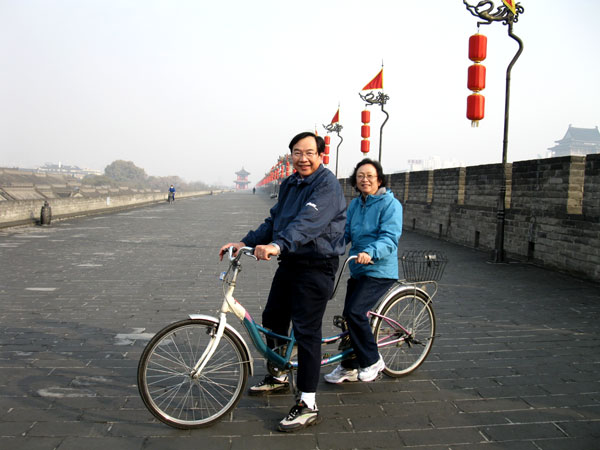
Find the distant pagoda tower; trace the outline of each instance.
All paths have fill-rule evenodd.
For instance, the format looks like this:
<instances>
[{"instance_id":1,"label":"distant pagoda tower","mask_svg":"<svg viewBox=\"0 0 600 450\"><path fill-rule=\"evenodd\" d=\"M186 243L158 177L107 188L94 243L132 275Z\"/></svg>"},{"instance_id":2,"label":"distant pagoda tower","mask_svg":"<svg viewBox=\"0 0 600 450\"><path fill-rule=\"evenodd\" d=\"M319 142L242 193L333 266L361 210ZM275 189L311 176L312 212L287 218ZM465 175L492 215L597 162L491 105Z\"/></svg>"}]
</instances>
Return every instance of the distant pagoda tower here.
<instances>
[{"instance_id":1,"label":"distant pagoda tower","mask_svg":"<svg viewBox=\"0 0 600 450\"><path fill-rule=\"evenodd\" d=\"M248 184L249 186L250 181L247 180L248 175L250 175L250 173L244 170L243 166L240 171L236 172L237 178L237 179L233 181L236 183L236 190L244 190L248 189Z\"/></svg>"}]
</instances>

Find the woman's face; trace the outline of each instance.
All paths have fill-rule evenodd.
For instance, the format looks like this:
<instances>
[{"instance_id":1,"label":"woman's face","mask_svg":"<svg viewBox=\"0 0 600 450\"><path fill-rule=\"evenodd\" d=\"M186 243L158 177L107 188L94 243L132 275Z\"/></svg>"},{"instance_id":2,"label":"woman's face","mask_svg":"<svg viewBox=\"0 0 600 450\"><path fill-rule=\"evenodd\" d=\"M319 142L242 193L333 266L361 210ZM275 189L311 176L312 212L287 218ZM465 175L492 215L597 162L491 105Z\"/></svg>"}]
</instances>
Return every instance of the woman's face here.
<instances>
[{"instance_id":1,"label":"woman's face","mask_svg":"<svg viewBox=\"0 0 600 450\"><path fill-rule=\"evenodd\" d=\"M374 195L380 187L381 182L378 178L376 168L371 164L364 164L357 170L356 177L357 187L363 196L369 195Z\"/></svg>"}]
</instances>

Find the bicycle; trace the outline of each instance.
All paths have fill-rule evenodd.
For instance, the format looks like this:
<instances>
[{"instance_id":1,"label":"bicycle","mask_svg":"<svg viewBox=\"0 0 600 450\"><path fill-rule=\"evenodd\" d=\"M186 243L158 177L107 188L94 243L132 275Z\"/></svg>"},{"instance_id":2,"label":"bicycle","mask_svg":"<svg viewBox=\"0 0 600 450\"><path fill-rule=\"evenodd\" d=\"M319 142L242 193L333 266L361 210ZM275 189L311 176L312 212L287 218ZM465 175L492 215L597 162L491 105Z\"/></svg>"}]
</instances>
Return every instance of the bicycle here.
<instances>
[{"instance_id":1,"label":"bicycle","mask_svg":"<svg viewBox=\"0 0 600 450\"><path fill-rule=\"evenodd\" d=\"M295 393L293 370L299 365L293 358L295 354L293 331L287 336L278 335L256 323L247 310L233 296L241 266L240 258L244 255L254 257L252 248L243 246L234 257L232 248L228 250L229 269L222 274L224 297L218 317L192 313L187 319L170 324L158 332L149 342L141 354L137 373L138 389L145 406L160 421L175 428L184 429L207 427L219 420L234 409L243 394L249 376L253 374L254 360L248 345L239 332L227 322L227 314L232 313L241 321L258 353L266 359L268 372L275 376L288 371L291 387ZM436 280L414 280L410 281L402 280L389 289L369 314L374 335L385 362L384 374L393 377L401 377L414 371L426 360L434 341L436 325L432 302L437 290ZM407 266L412 277L441 277L446 261L444 256L430 252L402 255L402 264ZM339 342L339 353L324 354L321 362L322 366L340 362L354 351L348 346L349 335L340 316L336 316L336 325L342 328L342 332L334 336L322 338L322 345L330 345ZM357 256L353 256L346 259L338 276L331 299L335 296L342 276L349 262ZM272 338L285 343L273 349L267 346L265 338ZM431 295L427 291L429 285L435 288ZM425 262L425 269L413 269Z\"/></svg>"},{"instance_id":2,"label":"bicycle","mask_svg":"<svg viewBox=\"0 0 600 450\"><path fill-rule=\"evenodd\" d=\"M167 200L169 204L175 203L174 202L174 193L169 191L168 194L168 198Z\"/></svg>"}]
</instances>

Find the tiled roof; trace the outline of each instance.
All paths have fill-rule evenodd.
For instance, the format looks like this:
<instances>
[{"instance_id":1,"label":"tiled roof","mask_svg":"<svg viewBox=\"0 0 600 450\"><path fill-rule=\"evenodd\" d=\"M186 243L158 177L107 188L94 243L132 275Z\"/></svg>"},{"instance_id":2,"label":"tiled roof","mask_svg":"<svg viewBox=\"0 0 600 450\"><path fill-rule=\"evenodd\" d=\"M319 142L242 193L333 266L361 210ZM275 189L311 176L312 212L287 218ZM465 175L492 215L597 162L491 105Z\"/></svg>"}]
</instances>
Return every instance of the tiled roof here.
<instances>
[{"instance_id":1,"label":"tiled roof","mask_svg":"<svg viewBox=\"0 0 600 450\"><path fill-rule=\"evenodd\" d=\"M589 142L600 142L600 133L598 127L592 128L578 128L570 126L569 127L564 137L561 141L555 141L558 142L569 140L573 140Z\"/></svg>"}]
</instances>

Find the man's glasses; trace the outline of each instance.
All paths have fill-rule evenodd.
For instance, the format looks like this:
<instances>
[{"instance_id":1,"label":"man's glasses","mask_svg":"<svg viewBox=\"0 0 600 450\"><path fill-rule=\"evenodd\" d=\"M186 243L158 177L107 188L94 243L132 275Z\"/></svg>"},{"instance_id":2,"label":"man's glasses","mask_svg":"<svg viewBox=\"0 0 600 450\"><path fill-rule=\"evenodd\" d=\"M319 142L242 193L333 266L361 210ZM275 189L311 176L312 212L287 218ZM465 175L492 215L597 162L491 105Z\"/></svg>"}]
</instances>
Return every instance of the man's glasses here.
<instances>
[{"instance_id":1,"label":"man's glasses","mask_svg":"<svg viewBox=\"0 0 600 450\"><path fill-rule=\"evenodd\" d=\"M314 151L300 152L302 151L294 151L293 150L292 155L295 159L299 159L303 157L304 156L309 159L313 159L318 156L318 152Z\"/></svg>"}]
</instances>

